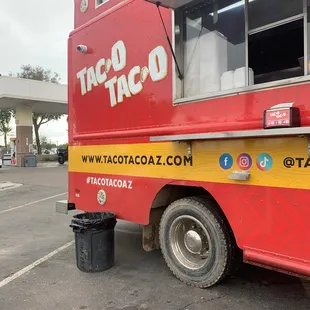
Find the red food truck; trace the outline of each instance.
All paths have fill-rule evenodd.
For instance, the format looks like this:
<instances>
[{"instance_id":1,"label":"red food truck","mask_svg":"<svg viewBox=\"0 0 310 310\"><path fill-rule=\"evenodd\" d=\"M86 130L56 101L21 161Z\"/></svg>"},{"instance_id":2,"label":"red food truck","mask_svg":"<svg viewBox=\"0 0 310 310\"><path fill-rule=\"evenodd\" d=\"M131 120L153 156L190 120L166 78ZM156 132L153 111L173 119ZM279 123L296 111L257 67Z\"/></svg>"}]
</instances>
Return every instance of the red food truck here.
<instances>
[{"instance_id":1,"label":"red food truck","mask_svg":"<svg viewBox=\"0 0 310 310\"><path fill-rule=\"evenodd\" d=\"M176 277L188 284L201 288L212 287L233 272L240 261L304 278L310 277L310 161L309 157L310 115L310 31L309 2L302 0L204 0L164 0L160 2L140 0L75 0L75 25L68 41L69 139L69 188L68 201L57 211L66 213L73 209L88 212L114 212L119 219L143 225L143 248L147 251L160 248L168 266Z\"/></svg>"}]
</instances>

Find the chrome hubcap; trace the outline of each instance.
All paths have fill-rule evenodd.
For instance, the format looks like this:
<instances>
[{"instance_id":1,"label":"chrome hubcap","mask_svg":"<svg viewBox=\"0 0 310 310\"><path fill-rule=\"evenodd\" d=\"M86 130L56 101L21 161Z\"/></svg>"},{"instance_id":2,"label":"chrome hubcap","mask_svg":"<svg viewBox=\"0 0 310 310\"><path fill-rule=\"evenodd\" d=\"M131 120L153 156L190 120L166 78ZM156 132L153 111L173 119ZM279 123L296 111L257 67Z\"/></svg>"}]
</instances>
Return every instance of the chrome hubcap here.
<instances>
[{"instance_id":1,"label":"chrome hubcap","mask_svg":"<svg viewBox=\"0 0 310 310\"><path fill-rule=\"evenodd\" d=\"M201 252L202 246L202 241L201 237L197 232L193 230L190 230L185 234L184 239L184 243L187 250L193 254L197 254Z\"/></svg>"},{"instance_id":2,"label":"chrome hubcap","mask_svg":"<svg viewBox=\"0 0 310 310\"><path fill-rule=\"evenodd\" d=\"M191 216L184 216L179 217L174 220L171 226L169 236L170 237L172 253L180 264L189 269L193 270L202 268L208 261L209 253L211 250L210 246L211 244L210 237L207 231L201 222L195 218Z\"/></svg>"}]
</instances>

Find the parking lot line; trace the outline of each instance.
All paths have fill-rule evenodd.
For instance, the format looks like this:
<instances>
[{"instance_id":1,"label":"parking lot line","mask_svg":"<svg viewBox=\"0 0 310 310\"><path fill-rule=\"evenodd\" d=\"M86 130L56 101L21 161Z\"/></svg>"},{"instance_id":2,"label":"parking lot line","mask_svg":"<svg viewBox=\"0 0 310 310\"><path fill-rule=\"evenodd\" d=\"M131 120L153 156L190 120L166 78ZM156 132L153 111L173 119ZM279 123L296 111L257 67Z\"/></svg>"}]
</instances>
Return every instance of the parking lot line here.
<instances>
[{"instance_id":1,"label":"parking lot line","mask_svg":"<svg viewBox=\"0 0 310 310\"><path fill-rule=\"evenodd\" d=\"M0 288L8 284L12 281L18 278L31 270L42 263L42 262L46 261L57 254L66 249L75 243L74 239L64 245L46 255L27 266L8 277L0 281ZM119 232L124 233L135 235L140 235L140 233L124 229L114 229Z\"/></svg>"},{"instance_id":2,"label":"parking lot line","mask_svg":"<svg viewBox=\"0 0 310 310\"><path fill-rule=\"evenodd\" d=\"M6 285L12 281L16 279L24 274L28 272L35 267L45 261L62 251L64 250L73 244L74 244L74 240L72 240L64 245L46 255L29 265L10 276L6 278L0 282L0 288Z\"/></svg>"},{"instance_id":3,"label":"parking lot line","mask_svg":"<svg viewBox=\"0 0 310 310\"><path fill-rule=\"evenodd\" d=\"M55 195L51 196L35 201L18 206L10 208L9 208L5 210L0 211L0 215L1 214L12 211L18 209L26 207L32 205L48 200L64 195L68 193L69 192L64 192L66 193L62 193Z\"/></svg>"}]
</instances>

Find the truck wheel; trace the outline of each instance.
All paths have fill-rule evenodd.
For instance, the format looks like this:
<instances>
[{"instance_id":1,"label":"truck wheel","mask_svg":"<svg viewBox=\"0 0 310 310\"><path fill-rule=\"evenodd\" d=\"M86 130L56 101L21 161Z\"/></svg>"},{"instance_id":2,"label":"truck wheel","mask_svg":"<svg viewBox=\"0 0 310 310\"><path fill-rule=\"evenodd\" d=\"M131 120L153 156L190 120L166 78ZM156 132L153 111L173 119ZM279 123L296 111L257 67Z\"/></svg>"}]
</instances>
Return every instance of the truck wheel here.
<instances>
[{"instance_id":1,"label":"truck wheel","mask_svg":"<svg viewBox=\"0 0 310 310\"><path fill-rule=\"evenodd\" d=\"M64 157L62 156L58 156L58 163L60 164L64 164Z\"/></svg>"},{"instance_id":2,"label":"truck wheel","mask_svg":"<svg viewBox=\"0 0 310 310\"><path fill-rule=\"evenodd\" d=\"M187 284L200 288L207 288L219 283L229 274L233 261L232 257L234 244L230 235L229 230L212 200L193 197L178 200L172 203L165 211L161 219L159 235L162 254L169 268L176 277Z\"/></svg>"}]
</instances>

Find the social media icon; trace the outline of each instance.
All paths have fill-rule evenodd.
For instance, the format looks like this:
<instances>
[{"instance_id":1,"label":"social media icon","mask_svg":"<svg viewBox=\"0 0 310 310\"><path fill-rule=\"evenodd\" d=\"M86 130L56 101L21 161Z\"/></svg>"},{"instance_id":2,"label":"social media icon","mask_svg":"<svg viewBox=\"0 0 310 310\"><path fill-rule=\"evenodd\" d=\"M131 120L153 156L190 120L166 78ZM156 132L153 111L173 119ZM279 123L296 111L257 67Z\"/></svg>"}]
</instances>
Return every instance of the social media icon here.
<instances>
[{"instance_id":1,"label":"social media icon","mask_svg":"<svg viewBox=\"0 0 310 310\"><path fill-rule=\"evenodd\" d=\"M233 164L233 159L231 155L226 153L224 154L222 154L219 160L219 165L220 163L221 168L227 170L231 168Z\"/></svg>"},{"instance_id":2,"label":"social media icon","mask_svg":"<svg viewBox=\"0 0 310 310\"><path fill-rule=\"evenodd\" d=\"M243 170L249 170L251 168L252 164L252 160L251 156L245 153L243 153L239 155L237 159L238 166Z\"/></svg>"},{"instance_id":3,"label":"social media icon","mask_svg":"<svg viewBox=\"0 0 310 310\"><path fill-rule=\"evenodd\" d=\"M271 156L269 154L263 153L257 157L256 164L259 169L263 171L267 171L271 169L273 165L273 161Z\"/></svg>"}]
</instances>

